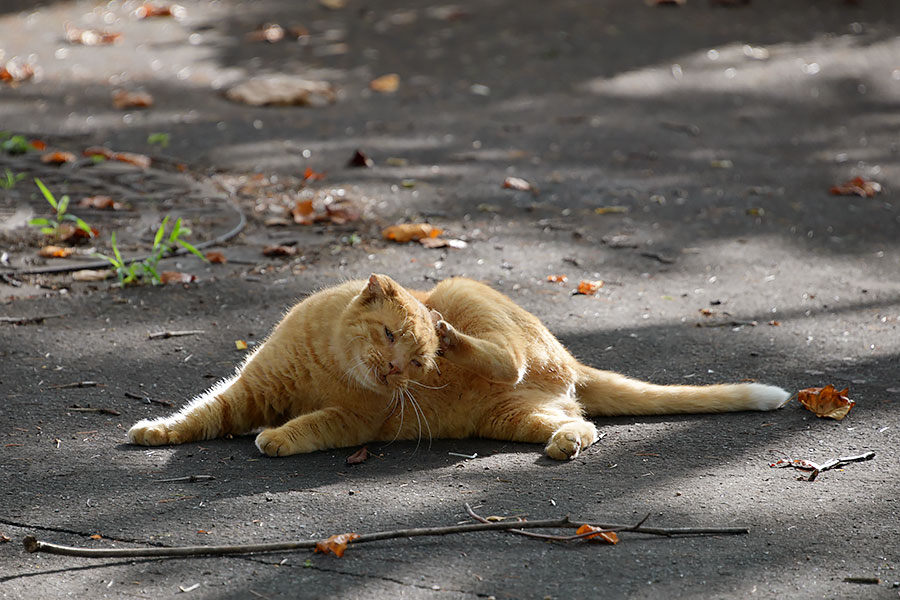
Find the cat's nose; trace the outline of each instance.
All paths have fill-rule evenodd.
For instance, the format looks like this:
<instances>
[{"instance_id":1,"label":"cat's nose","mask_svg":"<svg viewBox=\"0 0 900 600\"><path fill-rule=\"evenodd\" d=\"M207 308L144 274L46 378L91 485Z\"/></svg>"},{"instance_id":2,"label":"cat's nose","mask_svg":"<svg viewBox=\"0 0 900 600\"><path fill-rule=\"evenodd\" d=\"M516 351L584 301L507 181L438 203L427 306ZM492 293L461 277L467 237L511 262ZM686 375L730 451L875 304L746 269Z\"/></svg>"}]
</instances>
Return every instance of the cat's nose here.
<instances>
[{"instance_id":1,"label":"cat's nose","mask_svg":"<svg viewBox=\"0 0 900 600\"><path fill-rule=\"evenodd\" d=\"M398 374L402 371L392 362L389 362L389 370L387 374L387 375Z\"/></svg>"}]
</instances>

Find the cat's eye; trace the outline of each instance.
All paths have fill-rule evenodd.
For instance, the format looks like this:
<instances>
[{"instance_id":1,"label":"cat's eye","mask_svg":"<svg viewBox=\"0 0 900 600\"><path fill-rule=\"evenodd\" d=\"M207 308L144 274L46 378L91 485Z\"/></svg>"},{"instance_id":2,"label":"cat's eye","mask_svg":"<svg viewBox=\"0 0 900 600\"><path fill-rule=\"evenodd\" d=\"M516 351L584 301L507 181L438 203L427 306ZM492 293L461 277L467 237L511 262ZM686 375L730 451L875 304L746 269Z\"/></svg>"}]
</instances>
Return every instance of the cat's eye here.
<instances>
[{"instance_id":1,"label":"cat's eye","mask_svg":"<svg viewBox=\"0 0 900 600\"><path fill-rule=\"evenodd\" d=\"M415 359L413 359L409 362L416 367L421 367L422 365L422 364L419 360Z\"/></svg>"},{"instance_id":2,"label":"cat's eye","mask_svg":"<svg viewBox=\"0 0 900 600\"><path fill-rule=\"evenodd\" d=\"M386 327L384 328L385 334L389 342L392 343L394 342L394 334Z\"/></svg>"}]
</instances>

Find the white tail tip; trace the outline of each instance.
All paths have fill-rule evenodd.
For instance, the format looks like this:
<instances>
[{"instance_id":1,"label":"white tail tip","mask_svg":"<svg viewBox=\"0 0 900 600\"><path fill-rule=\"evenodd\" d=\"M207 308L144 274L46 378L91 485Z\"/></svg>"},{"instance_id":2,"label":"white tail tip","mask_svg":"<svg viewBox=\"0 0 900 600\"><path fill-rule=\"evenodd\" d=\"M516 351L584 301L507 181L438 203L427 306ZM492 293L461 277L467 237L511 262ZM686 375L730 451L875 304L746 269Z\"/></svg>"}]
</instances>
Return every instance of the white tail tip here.
<instances>
[{"instance_id":1,"label":"white tail tip","mask_svg":"<svg viewBox=\"0 0 900 600\"><path fill-rule=\"evenodd\" d=\"M757 383L746 384L748 388L751 403L756 410L768 411L777 409L785 405L790 398L790 394L786 391L776 386Z\"/></svg>"}]
</instances>

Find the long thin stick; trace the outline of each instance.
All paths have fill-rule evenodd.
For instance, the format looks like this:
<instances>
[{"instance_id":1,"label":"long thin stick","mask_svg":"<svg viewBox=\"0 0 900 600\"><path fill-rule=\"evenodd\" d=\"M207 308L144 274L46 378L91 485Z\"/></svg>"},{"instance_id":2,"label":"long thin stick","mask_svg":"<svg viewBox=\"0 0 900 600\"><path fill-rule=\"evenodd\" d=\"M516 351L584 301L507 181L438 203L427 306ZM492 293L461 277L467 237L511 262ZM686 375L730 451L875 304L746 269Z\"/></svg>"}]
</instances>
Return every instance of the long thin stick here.
<instances>
[{"instance_id":1,"label":"long thin stick","mask_svg":"<svg viewBox=\"0 0 900 600\"><path fill-rule=\"evenodd\" d=\"M286 551L315 548L319 540L307 540L241 545L136 548L83 548L60 545L38 540L32 536L26 536L23 540L24 547L29 553L40 552L61 555L92 558L177 557L246 554ZM391 539L424 536L433 536L485 531L519 530L541 528L561 528L576 529L585 523L564 517L559 519L512 522L493 522L393 530L362 534L348 545ZM651 528L640 526L597 524L590 524L596 527L633 531L639 533L668 536L677 535L728 535L750 533L747 528Z\"/></svg>"}]
</instances>

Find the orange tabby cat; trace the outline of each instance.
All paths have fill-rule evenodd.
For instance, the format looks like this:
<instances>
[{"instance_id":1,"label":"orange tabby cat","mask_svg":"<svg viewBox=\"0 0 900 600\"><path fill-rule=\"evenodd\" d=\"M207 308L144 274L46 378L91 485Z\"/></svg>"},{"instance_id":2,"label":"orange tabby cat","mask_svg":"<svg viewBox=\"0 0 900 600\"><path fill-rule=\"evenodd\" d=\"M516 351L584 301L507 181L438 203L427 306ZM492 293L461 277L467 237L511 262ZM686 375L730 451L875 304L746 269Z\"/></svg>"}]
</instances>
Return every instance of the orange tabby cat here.
<instances>
[{"instance_id":1,"label":"orange tabby cat","mask_svg":"<svg viewBox=\"0 0 900 600\"><path fill-rule=\"evenodd\" d=\"M583 416L636 415L778 409L789 396L780 388L755 383L703 386L658 386L580 364L536 318L502 294L478 282L460 278L445 280L428 292L406 290L387 276L374 274L366 281L353 281L316 293L296 305L233 377L218 384L172 416L137 422L128 433L131 443L147 445L177 444L257 431L256 444L260 451L273 457L379 441L422 437L462 438L470 436L546 444L545 453L555 459L572 459L598 439L597 428Z\"/></svg>"}]
</instances>

